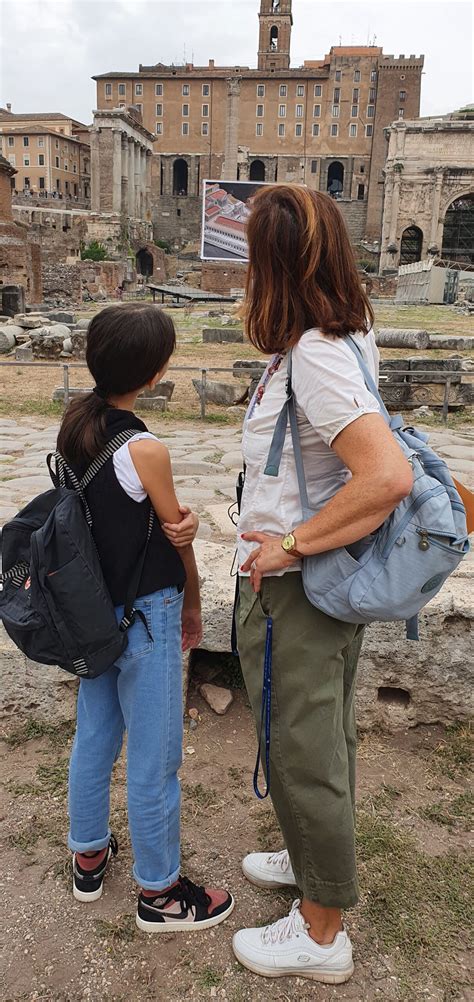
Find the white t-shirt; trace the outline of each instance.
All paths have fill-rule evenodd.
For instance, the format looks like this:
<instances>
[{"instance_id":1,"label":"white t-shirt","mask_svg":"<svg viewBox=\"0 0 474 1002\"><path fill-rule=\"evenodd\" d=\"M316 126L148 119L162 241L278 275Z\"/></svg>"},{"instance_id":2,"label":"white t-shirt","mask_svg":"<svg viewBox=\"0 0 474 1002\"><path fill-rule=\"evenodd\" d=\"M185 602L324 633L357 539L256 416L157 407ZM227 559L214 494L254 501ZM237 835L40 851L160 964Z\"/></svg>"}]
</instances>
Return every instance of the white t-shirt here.
<instances>
[{"instance_id":1,"label":"white t-shirt","mask_svg":"<svg viewBox=\"0 0 474 1002\"><path fill-rule=\"evenodd\" d=\"M120 485L128 495L129 497L138 502L142 502L147 497L147 493L144 489L131 456L129 449L129 445L134 442L144 439L158 440L154 435L148 432L140 432L135 435L115 452L113 456L113 461L115 474Z\"/></svg>"},{"instance_id":2,"label":"white t-shirt","mask_svg":"<svg viewBox=\"0 0 474 1002\"><path fill-rule=\"evenodd\" d=\"M331 447L332 442L345 427L364 414L381 412L377 401L367 389L356 358L342 338L329 338L315 328L305 332L293 351L293 368L292 379L309 499L312 509L321 508L352 476ZM257 544L241 540L241 532L262 531L279 535L287 534L303 520L290 431L288 427L278 477L266 476L264 472L276 423L286 397L287 364L284 359L265 385L266 373L259 386L266 385L259 403L250 406L244 423L242 449L247 470L238 529L238 559L240 567ZM374 336L371 331L367 336L354 335L371 374L378 383L378 353ZM300 564L294 564L291 569L300 570Z\"/></svg>"}]
</instances>

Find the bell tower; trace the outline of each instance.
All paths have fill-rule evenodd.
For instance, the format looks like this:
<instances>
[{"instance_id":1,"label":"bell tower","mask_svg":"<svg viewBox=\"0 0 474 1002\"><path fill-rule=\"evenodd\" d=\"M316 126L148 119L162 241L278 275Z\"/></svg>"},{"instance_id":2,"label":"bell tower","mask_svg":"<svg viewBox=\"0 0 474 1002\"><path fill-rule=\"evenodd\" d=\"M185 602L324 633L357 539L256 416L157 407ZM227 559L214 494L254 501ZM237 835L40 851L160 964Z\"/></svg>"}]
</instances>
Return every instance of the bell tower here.
<instances>
[{"instance_id":1,"label":"bell tower","mask_svg":"<svg viewBox=\"0 0 474 1002\"><path fill-rule=\"evenodd\" d=\"M283 69L289 69L290 63L290 48L292 20L292 0L261 0L259 18L259 34L258 69L267 71Z\"/></svg>"}]
</instances>

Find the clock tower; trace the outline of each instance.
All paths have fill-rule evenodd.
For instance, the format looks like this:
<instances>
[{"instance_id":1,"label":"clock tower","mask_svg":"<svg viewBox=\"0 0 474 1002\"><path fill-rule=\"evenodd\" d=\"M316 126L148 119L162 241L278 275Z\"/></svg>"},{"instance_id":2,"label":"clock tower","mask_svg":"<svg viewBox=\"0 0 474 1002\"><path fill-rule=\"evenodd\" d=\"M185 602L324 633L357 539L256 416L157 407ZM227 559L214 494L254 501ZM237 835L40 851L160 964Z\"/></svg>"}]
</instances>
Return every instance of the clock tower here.
<instances>
[{"instance_id":1,"label":"clock tower","mask_svg":"<svg viewBox=\"0 0 474 1002\"><path fill-rule=\"evenodd\" d=\"M291 29L293 21L291 8L293 0L261 0L259 19L259 36L258 69L266 71L286 69L290 68L290 51Z\"/></svg>"}]
</instances>

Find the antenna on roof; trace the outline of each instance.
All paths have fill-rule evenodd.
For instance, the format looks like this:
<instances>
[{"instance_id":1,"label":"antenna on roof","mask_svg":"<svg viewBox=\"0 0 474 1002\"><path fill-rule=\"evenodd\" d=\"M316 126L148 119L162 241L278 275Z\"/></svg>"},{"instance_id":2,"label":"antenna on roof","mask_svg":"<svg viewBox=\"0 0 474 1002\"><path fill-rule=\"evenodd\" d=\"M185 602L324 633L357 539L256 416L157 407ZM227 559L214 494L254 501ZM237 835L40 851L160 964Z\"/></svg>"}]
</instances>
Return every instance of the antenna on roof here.
<instances>
[{"instance_id":1,"label":"antenna on roof","mask_svg":"<svg viewBox=\"0 0 474 1002\"><path fill-rule=\"evenodd\" d=\"M339 35L339 46L343 45L342 44L342 37L343 36Z\"/></svg>"}]
</instances>

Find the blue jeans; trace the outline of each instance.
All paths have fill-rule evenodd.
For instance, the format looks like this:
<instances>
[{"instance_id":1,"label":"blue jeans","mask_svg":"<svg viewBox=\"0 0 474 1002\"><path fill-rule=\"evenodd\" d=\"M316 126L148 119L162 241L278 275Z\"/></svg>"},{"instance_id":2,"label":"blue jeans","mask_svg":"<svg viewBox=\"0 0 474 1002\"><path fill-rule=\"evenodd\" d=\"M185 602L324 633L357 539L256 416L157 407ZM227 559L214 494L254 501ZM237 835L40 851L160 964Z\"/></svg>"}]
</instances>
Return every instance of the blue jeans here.
<instances>
[{"instance_id":1,"label":"blue jeans","mask_svg":"<svg viewBox=\"0 0 474 1002\"><path fill-rule=\"evenodd\" d=\"M115 665L96 679L81 679L77 707L77 727L71 754L69 776L69 813L70 819L69 848L80 853L105 848L110 839L109 817L111 769L121 750L123 735L127 730L127 781L129 826L134 857L133 875L138 884L145 889L161 891L177 879L180 865L180 788L177 773L181 764L183 723L182 687L181 620L183 596L174 586L135 600L135 607L145 615L153 641L139 618L128 630L128 646ZM116 609L118 622L123 616L123 606Z\"/></svg>"}]
</instances>

